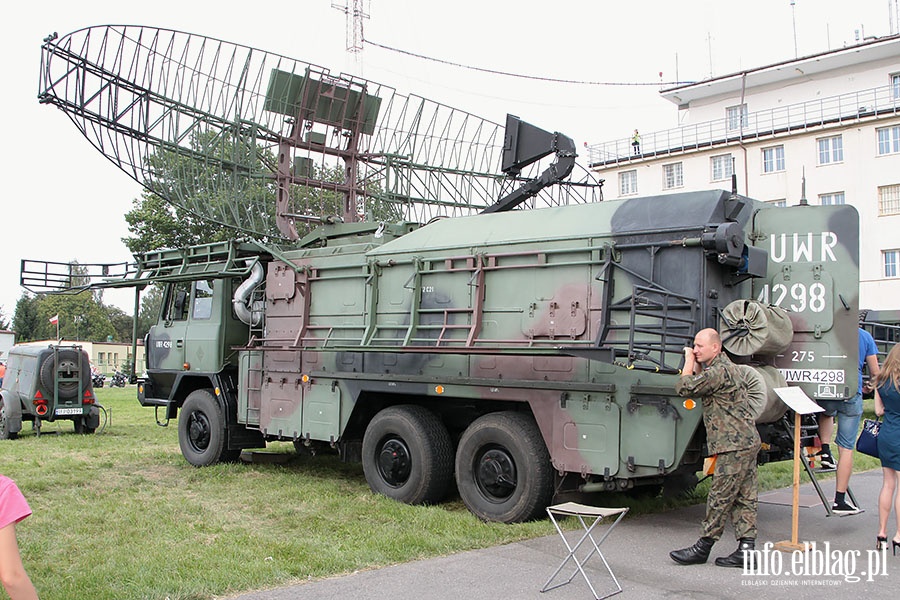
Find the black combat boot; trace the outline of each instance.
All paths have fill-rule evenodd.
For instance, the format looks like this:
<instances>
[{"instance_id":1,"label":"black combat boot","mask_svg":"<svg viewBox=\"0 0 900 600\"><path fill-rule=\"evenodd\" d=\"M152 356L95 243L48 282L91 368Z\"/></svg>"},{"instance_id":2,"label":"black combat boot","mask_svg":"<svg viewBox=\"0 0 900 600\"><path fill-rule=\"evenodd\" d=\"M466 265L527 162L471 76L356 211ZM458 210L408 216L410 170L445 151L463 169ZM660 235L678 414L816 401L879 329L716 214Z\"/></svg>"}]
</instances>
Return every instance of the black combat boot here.
<instances>
[{"instance_id":1,"label":"black combat boot","mask_svg":"<svg viewBox=\"0 0 900 600\"><path fill-rule=\"evenodd\" d=\"M716 558L715 563L717 566L742 568L744 565L744 557L746 551L753 551L755 548L755 538L740 538L739 541L738 548L728 556Z\"/></svg>"},{"instance_id":2,"label":"black combat boot","mask_svg":"<svg viewBox=\"0 0 900 600\"><path fill-rule=\"evenodd\" d=\"M714 538L706 537L701 537L695 544L690 547L679 550L671 551L670 556L675 562L686 565L695 564L702 564L707 562L711 549L715 542Z\"/></svg>"}]
</instances>

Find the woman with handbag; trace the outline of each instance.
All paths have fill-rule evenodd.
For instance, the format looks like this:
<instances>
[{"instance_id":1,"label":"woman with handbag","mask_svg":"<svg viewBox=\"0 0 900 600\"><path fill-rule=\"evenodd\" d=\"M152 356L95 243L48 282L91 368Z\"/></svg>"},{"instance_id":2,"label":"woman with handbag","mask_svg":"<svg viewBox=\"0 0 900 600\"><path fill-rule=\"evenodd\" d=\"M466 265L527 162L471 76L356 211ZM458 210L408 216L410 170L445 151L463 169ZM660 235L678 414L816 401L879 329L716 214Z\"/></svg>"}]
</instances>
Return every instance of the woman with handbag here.
<instances>
[{"instance_id":1,"label":"woman with handbag","mask_svg":"<svg viewBox=\"0 0 900 600\"><path fill-rule=\"evenodd\" d=\"M895 556L900 546L900 495L898 491L900 464L900 343L891 349L879 373L875 378L875 414L884 417L877 439L878 451L883 470L883 485L879 497L879 531L877 536L876 549L880 550L886 547L887 541L886 531L888 518L893 504L897 519L897 528L892 540L892 551Z\"/></svg>"}]
</instances>

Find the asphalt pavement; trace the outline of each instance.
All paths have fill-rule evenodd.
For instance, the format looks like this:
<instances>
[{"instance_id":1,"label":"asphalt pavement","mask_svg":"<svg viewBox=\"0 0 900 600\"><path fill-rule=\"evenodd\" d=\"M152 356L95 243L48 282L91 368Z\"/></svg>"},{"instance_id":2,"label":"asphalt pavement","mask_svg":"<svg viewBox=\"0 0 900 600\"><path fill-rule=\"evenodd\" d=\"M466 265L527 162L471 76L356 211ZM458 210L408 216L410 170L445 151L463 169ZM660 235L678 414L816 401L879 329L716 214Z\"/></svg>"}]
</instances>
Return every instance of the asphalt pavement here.
<instances>
[{"instance_id":1,"label":"asphalt pavement","mask_svg":"<svg viewBox=\"0 0 900 600\"><path fill-rule=\"evenodd\" d=\"M856 515L829 517L811 483L800 486L797 542L810 544L807 552L766 551L767 543L792 542L792 488L777 490L760 494L757 544L759 567L753 572L715 566L713 558L731 553L737 547L730 527L714 547L708 563L682 567L668 557L670 550L686 547L696 541L706 506L696 505L658 514L636 516L624 519L599 547L624 590L612 598L669 599L754 598L767 597L797 600L841 597L896 598L900 584L900 554L874 552L878 523L877 497L882 485L881 469L853 474L850 487L863 512ZM383 600L506 600L588 600L594 597L585 580L570 561L558 582L575 573L571 582L546 592L540 590L568 552L557 534L509 544L232 596L228 600ZM617 588L596 554L586 562L584 571L601 597ZM582 531L569 527L578 522L567 521L566 536L573 545ZM833 498L834 478L821 482L827 498ZM894 532L896 516L890 515L888 537ZM597 539L605 533L602 521L594 534Z\"/></svg>"}]
</instances>

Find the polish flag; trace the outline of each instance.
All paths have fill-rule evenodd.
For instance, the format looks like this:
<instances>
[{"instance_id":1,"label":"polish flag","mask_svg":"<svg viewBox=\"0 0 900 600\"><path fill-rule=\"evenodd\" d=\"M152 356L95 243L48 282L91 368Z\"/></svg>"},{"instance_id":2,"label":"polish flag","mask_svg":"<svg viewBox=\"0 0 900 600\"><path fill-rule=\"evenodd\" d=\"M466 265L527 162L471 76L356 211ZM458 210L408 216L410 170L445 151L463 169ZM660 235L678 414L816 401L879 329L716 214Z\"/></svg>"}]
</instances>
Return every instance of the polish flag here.
<instances>
[{"instance_id":1,"label":"polish flag","mask_svg":"<svg viewBox=\"0 0 900 600\"><path fill-rule=\"evenodd\" d=\"M58 314L48 320L50 323L55 325L58 324L59 316Z\"/></svg>"}]
</instances>

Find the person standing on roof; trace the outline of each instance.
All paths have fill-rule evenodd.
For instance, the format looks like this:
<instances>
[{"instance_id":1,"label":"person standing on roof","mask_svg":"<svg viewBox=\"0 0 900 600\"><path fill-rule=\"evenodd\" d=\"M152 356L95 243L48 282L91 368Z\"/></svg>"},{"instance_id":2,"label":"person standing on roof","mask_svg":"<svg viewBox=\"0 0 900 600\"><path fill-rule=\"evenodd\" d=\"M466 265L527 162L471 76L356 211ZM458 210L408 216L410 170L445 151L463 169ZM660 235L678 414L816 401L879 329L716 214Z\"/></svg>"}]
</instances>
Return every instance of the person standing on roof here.
<instances>
[{"instance_id":1,"label":"person standing on roof","mask_svg":"<svg viewBox=\"0 0 900 600\"><path fill-rule=\"evenodd\" d=\"M633 155L639 155L641 151L640 149L641 143L641 137L637 129L635 129L632 138Z\"/></svg>"},{"instance_id":2,"label":"person standing on roof","mask_svg":"<svg viewBox=\"0 0 900 600\"><path fill-rule=\"evenodd\" d=\"M761 444L744 381L744 374L724 353L718 332L713 329L703 329L695 335L693 348L684 348L685 362L682 374L675 386L676 392L683 397L701 397L709 454L717 457L712 481L707 500L706 515L701 527L701 537L693 546L670 552L670 557L679 564L701 564L707 561L712 547L724 532L726 519L730 518L739 546L731 555L715 559L716 566L743 567L746 552L755 549L758 505L757 456Z\"/></svg>"}]
</instances>

